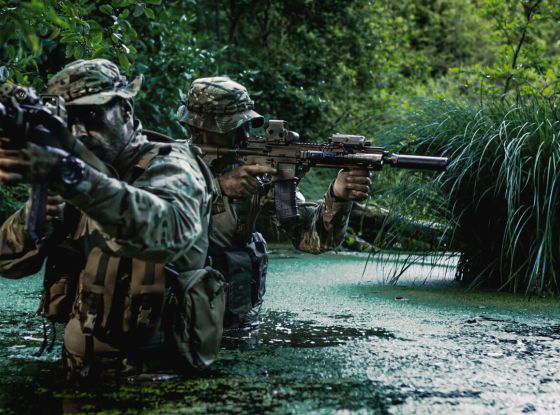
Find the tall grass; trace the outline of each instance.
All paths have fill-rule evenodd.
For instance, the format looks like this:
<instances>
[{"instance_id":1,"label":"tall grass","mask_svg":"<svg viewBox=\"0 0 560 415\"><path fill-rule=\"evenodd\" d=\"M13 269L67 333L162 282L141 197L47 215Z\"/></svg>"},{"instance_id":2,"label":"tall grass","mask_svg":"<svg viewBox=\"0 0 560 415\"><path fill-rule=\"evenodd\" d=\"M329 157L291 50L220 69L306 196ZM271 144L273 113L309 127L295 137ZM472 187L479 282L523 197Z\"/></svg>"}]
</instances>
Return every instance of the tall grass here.
<instances>
[{"instance_id":1,"label":"tall grass","mask_svg":"<svg viewBox=\"0 0 560 415\"><path fill-rule=\"evenodd\" d=\"M416 136L405 148L417 153L446 155L450 160L448 171L430 184L439 188L442 211L449 221L452 231L452 245L462 253L458 274L460 279L474 286L486 286L518 292L545 294L550 292L559 293L560 237L560 195L559 191L560 157L560 120L557 108L550 102L535 100L521 104L496 103L480 108L459 107L444 103L419 104L400 129L393 131ZM405 188L412 184L402 183Z\"/></svg>"}]
</instances>

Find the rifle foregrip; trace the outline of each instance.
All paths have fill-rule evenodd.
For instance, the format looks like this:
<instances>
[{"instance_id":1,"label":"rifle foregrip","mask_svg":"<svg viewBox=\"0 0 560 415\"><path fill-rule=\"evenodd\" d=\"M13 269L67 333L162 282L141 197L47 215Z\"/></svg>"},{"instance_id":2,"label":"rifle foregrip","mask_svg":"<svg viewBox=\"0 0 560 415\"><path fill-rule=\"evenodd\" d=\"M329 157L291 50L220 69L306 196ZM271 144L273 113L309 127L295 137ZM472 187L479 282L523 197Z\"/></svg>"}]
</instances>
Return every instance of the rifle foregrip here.
<instances>
[{"instance_id":1,"label":"rifle foregrip","mask_svg":"<svg viewBox=\"0 0 560 415\"><path fill-rule=\"evenodd\" d=\"M42 238L45 234L46 214L46 210L48 194L48 186L44 183L39 184L34 184L32 187L30 199L30 206L25 229L27 236L34 242Z\"/></svg>"},{"instance_id":2,"label":"rifle foregrip","mask_svg":"<svg viewBox=\"0 0 560 415\"><path fill-rule=\"evenodd\" d=\"M279 180L274 182L275 207L277 219L279 220L282 225L294 222L299 220L300 216L297 209L296 200L296 191L297 179L289 179L285 180Z\"/></svg>"}]
</instances>

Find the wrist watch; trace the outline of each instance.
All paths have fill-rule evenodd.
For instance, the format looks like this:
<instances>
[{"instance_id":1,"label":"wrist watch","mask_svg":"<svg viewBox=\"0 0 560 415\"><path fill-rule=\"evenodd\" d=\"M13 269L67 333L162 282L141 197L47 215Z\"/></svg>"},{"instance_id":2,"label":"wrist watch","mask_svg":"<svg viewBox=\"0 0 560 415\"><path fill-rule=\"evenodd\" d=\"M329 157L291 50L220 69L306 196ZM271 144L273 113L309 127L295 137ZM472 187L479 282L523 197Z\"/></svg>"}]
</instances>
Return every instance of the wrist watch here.
<instances>
[{"instance_id":1,"label":"wrist watch","mask_svg":"<svg viewBox=\"0 0 560 415\"><path fill-rule=\"evenodd\" d=\"M57 179L61 181L64 185L70 187L74 187L79 184L82 180L84 175L85 167L85 163L81 160L71 155L67 155L58 161L55 167L55 172Z\"/></svg>"}]
</instances>

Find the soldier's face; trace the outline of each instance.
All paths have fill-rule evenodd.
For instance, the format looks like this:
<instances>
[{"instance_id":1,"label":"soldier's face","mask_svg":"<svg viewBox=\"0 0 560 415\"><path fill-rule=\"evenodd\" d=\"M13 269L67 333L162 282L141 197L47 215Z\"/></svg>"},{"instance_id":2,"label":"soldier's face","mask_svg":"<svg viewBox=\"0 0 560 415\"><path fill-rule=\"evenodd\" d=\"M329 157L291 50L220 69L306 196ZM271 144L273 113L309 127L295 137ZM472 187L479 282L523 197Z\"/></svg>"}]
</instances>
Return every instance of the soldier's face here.
<instances>
[{"instance_id":1,"label":"soldier's face","mask_svg":"<svg viewBox=\"0 0 560 415\"><path fill-rule=\"evenodd\" d=\"M128 143L133 130L133 123L131 114L127 114L118 100L114 100L109 103L104 105L78 106L68 106L68 122L73 135L85 144L84 145L103 161L112 164Z\"/></svg>"}]
</instances>

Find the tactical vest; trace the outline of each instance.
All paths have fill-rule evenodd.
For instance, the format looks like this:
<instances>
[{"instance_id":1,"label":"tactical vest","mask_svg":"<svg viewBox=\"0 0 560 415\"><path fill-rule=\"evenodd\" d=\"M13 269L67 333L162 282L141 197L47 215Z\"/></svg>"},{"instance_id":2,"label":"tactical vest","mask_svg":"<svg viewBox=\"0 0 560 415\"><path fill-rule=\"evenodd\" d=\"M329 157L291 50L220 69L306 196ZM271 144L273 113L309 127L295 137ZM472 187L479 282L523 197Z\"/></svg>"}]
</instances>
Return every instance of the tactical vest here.
<instances>
[{"instance_id":1,"label":"tactical vest","mask_svg":"<svg viewBox=\"0 0 560 415\"><path fill-rule=\"evenodd\" d=\"M55 322L66 322L71 318L78 318L85 341L85 356L86 364L83 375L87 375L93 360L94 337L116 348L126 356L138 349L140 345L152 344L155 338L160 338L158 346L168 346L177 354L177 369L203 369L215 360L222 334L222 323L225 304L225 284L222 274L209 267L177 274L171 264L157 264L130 258L111 255L102 250L103 241L86 215L81 215L78 220L71 218L75 226L70 237L55 247L48 255L45 276L45 287L39 312L46 318ZM155 157L168 154L171 149L169 145L157 145L141 157L134 169L132 183L140 176ZM215 193L211 174L201 160L197 148L193 148L197 161L204 175L210 195ZM148 133L149 141L165 142L167 137Z\"/></svg>"}]
</instances>

